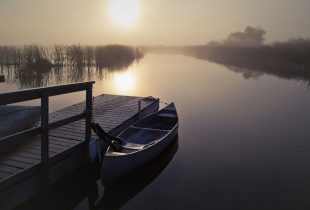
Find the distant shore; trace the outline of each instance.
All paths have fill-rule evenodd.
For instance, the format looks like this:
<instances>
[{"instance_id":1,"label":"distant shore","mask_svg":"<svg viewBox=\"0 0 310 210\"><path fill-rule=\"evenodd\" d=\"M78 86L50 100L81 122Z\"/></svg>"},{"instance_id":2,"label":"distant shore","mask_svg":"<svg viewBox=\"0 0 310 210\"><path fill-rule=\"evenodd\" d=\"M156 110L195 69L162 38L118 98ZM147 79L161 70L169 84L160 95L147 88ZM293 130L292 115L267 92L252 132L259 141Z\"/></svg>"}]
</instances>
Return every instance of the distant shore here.
<instances>
[{"instance_id":1,"label":"distant shore","mask_svg":"<svg viewBox=\"0 0 310 210\"><path fill-rule=\"evenodd\" d=\"M273 74L282 78L293 79L301 79L310 81L310 42L295 42L290 43L280 43L272 45L242 47L236 46L203 46L189 47L185 54L201 59L205 59L217 63L232 66L250 69L268 74Z\"/></svg>"},{"instance_id":2,"label":"distant shore","mask_svg":"<svg viewBox=\"0 0 310 210\"><path fill-rule=\"evenodd\" d=\"M144 47L142 48L145 53L163 53L180 54L194 57L225 65L226 66L231 66L250 69L258 72L275 75L282 78L304 80L310 84L310 40L304 39L296 39L285 42L279 42L271 44L267 44L258 46L243 46L219 44L210 43L206 45L186 46L172 46L168 47L164 46L156 46Z\"/></svg>"}]
</instances>

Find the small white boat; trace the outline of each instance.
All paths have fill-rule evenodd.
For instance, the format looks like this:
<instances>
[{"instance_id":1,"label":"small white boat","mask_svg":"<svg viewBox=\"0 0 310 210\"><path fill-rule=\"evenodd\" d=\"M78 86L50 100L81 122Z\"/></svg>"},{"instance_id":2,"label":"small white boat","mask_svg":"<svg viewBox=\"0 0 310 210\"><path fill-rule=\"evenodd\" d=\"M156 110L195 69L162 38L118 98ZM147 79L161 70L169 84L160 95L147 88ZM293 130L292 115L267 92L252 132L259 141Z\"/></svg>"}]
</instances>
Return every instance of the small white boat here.
<instances>
[{"instance_id":1,"label":"small white boat","mask_svg":"<svg viewBox=\"0 0 310 210\"><path fill-rule=\"evenodd\" d=\"M136 170L131 173L127 174L123 179L118 179L116 182L110 183L104 186L104 194L101 198L97 203L96 206L100 207L102 209L122 209L123 206L131 200L158 177L165 169L170 163L176 153L178 149L178 139L176 136L163 152L147 164Z\"/></svg>"},{"instance_id":2,"label":"small white boat","mask_svg":"<svg viewBox=\"0 0 310 210\"><path fill-rule=\"evenodd\" d=\"M116 179L121 177L144 165L164 151L167 146L169 145L176 135L178 131L178 115L174 104L172 103L163 109L147 116L139 120L117 136L118 140L109 142L110 145L106 151L104 158L103 156L101 171L101 179L103 184L111 182ZM113 145L111 142L118 144L117 146Z\"/></svg>"},{"instance_id":3,"label":"small white boat","mask_svg":"<svg viewBox=\"0 0 310 210\"><path fill-rule=\"evenodd\" d=\"M2 137L10 135L17 132L31 128L39 119L40 117L40 106L27 106L7 105L2 105L4 106L0 106L0 137Z\"/></svg>"}]
</instances>

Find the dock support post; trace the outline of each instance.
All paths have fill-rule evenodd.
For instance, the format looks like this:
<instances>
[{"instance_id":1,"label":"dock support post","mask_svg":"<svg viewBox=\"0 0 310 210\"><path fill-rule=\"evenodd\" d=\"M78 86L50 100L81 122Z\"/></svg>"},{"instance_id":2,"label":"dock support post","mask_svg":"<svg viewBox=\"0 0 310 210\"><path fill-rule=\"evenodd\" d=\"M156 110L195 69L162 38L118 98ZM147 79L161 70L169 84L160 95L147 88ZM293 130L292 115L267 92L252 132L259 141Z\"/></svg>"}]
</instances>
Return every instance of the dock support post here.
<instances>
[{"instance_id":1,"label":"dock support post","mask_svg":"<svg viewBox=\"0 0 310 210\"><path fill-rule=\"evenodd\" d=\"M138 103L138 113L140 116L141 108L142 108L141 105L141 100L139 100Z\"/></svg>"},{"instance_id":2,"label":"dock support post","mask_svg":"<svg viewBox=\"0 0 310 210\"><path fill-rule=\"evenodd\" d=\"M85 120L85 138L86 142L89 142L91 138L91 126L92 108L92 94L93 84L89 84L89 85L86 91L86 106L85 115L86 113Z\"/></svg>"},{"instance_id":3,"label":"dock support post","mask_svg":"<svg viewBox=\"0 0 310 210\"><path fill-rule=\"evenodd\" d=\"M41 154L42 172L42 176L45 183L48 179L48 172L49 152L49 141L48 137L49 127L49 98L48 94L44 94L41 98L41 144Z\"/></svg>"},{"instance_id":4,"label":"dock support post","mask_svg":"<svg viewBox=\"0 0 310 210\"><path fill-rule=\"evenodd\" d=\"M4 75L0 75L0 83L5 82L5 76Z\"/></svg>"}]
</instances>

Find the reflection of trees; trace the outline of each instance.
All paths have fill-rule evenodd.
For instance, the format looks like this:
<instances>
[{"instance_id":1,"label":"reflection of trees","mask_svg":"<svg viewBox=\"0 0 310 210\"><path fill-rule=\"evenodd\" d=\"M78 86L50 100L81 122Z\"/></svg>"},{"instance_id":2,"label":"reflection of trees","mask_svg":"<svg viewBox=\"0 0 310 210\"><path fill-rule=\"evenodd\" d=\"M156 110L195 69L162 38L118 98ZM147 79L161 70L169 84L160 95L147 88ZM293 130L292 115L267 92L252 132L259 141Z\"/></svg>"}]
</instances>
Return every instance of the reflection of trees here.
<instances>
[{"instance_id":1,"label":"reflection of trees","mask_svg":"<svg viewBox=\"0 0 310 210\"><path fill-rule=\"evenodd\" d=\"M248 45L226 44L226 42L212 42L207 45L199 46L185 47L184 54L198 58L222 64L226 66L234 66L243 69L250 69L257 72L262 73L275 75L281 78L290 79L296 79L310 83L310 40L304 39L296 39L285 42L278 42L266 45L254 45L250 46Z\"/></svg>"},{"instance_id":2,"label":"reflection of trees","mask_svg":"<svg viewBox=\"0 0 310 210\"><path fill-rule=\"evenodd\" d=\"M97 46L95 49L95 59L96 67L100 69L105 68L107 68L113 70L119 70L117 69L128 67L135 59L139 59L143 56L142 55L139 51L127 46L114 45L111 45L107 46Z\"/></svg>"},{"instance_id":3,"label":"reflection of trees","mask_svg":"<svg viewBox=\"0 0 310 210\"><path fill-rule=\"evenodd\" d=\"M112 69L107 68L85 67L80 68L68 67L58 67L53 68L49 71L41 71L36 69L30 68L6 67L1 68L0 73L5 75L6 82L12 83L16 83L19 89L31 88L38 87L42 87L52 85L72 83L88 81L93 80L101 80L106 77L115 72L127 70L129 66L133 64L133 62L126 65L121 64L118 69L116 63Z\"/></svg>"},{"instance_id":4,"label":"reflection of trees","mask_svg":"<svg viewBox=\"0 0 310 210\"><path fill-rule=\"evenodd\" d=\"M29 68L8 67L3 67L0 74L4 74L6 79L6 82L10 83L14 83L17 84L18 88L21 89L46 86L49 84L50 72L40 71L35 69Z\"/></svg>"},{"instance_id":5,"label":"reflection of trees","mask_svg":"<svg viewBox=\"0 0 310 210\"><path fill-rule=\"evenodd\" d=\"M131 47L116 45L91 47L91 46L72 45L72 46L57 45L50 49L35 45L30 45L22 48L10 47L0 47L0 72L6 76L7 82L18 84L20 89L45 86L50 85L71 83L87 81L95 79L101 80L110 73L116 71L121 71L127 68L143 56L139 51Z\"/></svg>"},{"instance_id":6,"label":"reflection of trees","mask_svg":"<svg viewBox=\"0 0 310 210\"><path fill-rule=\"evenodd\" d=\"M200 59L204 59L213 62L219 63L228 66L233 66L245 69L249 69L258 72L275 75L281 78L288 79L296 79L308 82L310 81L310 44L308 48L300 48L297 46L286 47L284 44L280 46L278 45L269 46L251 47L221 46L205 46L193 47L188 50L186 54Z\"/></svg>"},{"instance_id":7,"label":"reflection of trees","mask_svg":"<svg viewBox=\"0 0 310 210\"><path fill-rule=\"evenodd\" d=\"M243 75L244 79L257 79L262 76L265 74L262 72L260 72L253 70L245 68L241 68L233 66L227 66L228 69L236 73L239 73Z\"/></svg>"},{"instance_id":8,"label":"reflection of trees","mask_svg":"<svg viewBox=\"0 0 310 210\"><path fill-rule=\"evenodd\" d=\"M303 39L301 38L293 39L283 42L276 42L268 44L264 44L266 31L260 28L248 26L244 31L230 33L224 40L216 41L212 41L205 45L187 46L180 47L172 46L153 46L140 48L145 52L167 53L188 55L196 58L206 60L224 65L230 68L232 66L237 67L243 71L247 69L245 77L252 77L253 75L256 77L261 74L268 74L275 75L281 78L290 79L296 79L304 82L310 84L310 39ZM249 74L249 70L253 71ZM257 72L257 75L252 72Z\"/></svg>"},{"instance_id":9,"label":"reflection of trees","mask_svg":"<svg viewBox=\"0 0 310 210\"><path fill-rule=\"evenodd\" d=\"M5 76L5 82L14 83L15 83L16 80L15 75L15 69L10 67L1 67L0 70L0 74Z\"/></svg>"}]
</instances>

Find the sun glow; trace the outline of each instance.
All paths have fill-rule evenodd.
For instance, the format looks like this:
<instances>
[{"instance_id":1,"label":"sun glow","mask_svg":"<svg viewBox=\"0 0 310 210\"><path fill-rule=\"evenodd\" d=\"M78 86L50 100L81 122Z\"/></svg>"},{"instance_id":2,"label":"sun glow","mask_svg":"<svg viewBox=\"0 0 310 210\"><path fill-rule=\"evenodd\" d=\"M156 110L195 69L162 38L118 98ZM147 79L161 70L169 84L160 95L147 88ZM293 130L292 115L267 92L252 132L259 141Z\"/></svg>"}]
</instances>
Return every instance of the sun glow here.
<instances>
[{"instance_id":1,"label":"sun glow","mask_svg":"<svg viewBox=\"0 0 310 210\"><path fill-rule=\"evenodd\" d=\"M107 11L110 17L114 23L120 26L127 27L135 23L137 19L140 14L140 5L139 0L108 0Z\"/></svg>"},{"instance_id":2,"label":"sun glow","mask_svg":"<svg viewBox=\"0 0 310 210\"><path fill-rule=\"evenodd\" d=\"M118 91L124 92L128 92L132 90L134 87L136 82L135 77L132 73L133 72L128 71L126 72L115 73L113 76L115 78L113 79L114 83L114 85Z\"/></svg>"}]
</instances>

